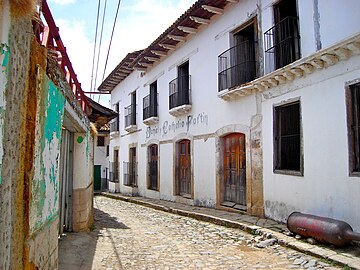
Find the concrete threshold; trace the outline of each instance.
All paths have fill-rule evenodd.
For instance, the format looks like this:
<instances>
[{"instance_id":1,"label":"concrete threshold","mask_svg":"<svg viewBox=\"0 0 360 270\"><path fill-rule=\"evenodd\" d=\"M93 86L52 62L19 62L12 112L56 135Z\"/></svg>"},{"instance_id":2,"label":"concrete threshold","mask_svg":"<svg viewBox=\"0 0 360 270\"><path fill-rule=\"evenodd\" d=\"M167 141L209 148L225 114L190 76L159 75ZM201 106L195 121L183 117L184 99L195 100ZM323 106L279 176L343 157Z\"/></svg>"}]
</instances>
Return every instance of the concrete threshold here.
<instances>
[{"instance_id":1,"label":"concrete threshold","mask_svg":"<svg viewBox=\"0 0 360 270\"><path fill-rule=\"evenodd\" d=\"M343 248L336 248L338 247L319 244L313 245L284 234L287 230L286 225L269 219L255 217L244 214L233 215L234 213L224 211L215 209L196 206L196 207L174 202L160 200L141 197L135 197L127 196L117 193L100 192L100 195L110 198L124 201L152 208L158 210L183 216L188 217L222 226L239 229L251 234L261 235L270 233L273 237L277 239L279 245L296 250L303 253L314 256L329 262L351 269L360 269L360 247L353 245Z\"/></svg>"}]
</instances>

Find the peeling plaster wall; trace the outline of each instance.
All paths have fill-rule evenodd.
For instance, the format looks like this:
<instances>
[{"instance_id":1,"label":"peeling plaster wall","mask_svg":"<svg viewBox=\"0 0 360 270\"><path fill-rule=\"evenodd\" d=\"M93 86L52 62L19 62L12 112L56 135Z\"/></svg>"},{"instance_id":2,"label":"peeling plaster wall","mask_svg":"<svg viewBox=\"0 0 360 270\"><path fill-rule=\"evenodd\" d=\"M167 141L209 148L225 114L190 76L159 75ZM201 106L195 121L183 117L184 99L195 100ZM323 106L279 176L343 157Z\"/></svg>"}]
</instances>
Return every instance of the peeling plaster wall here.
<instances>
[{"instance_id":1,"label":"peeling plaster wall","mask_svg":"<svg viewBox=\"0 0 360 270\"><path fill-rule=\"evenodd\" d=\"M84 126L90 129L88 120L71 94L71 90L65 82L55 85L46 74L52 71L49 67L49 62L47 58L47 49L39 45L32 34L31 18L10 18L8 0L0 11L0 36L1 40L0 55L0 166L1 170L0 191L0 269L57 269L59 220L58 216L59 204L59 163L61 136L66 98L70 103L73 111L84 118ZM82 168L85 162L89 171L87 176L92 176L92 134L87 130L86 137L87 146L83 158L84 162L77 165ZM88 206L87 225L92 224L92 188L87 199ZM92 184L92 177L88 177L87 181Z\"/></svg>"},{"instance_id":2,"label":"peeling plaster wall","mask_svg":"<svg viewBox=\"0 0 360 270\"><path fill-rule=\"evenodd\" d=\"M39 99L36 123L36 132L34 160L34 176L31 187L31 192L32 196L30 212L31 219L30 222L30 230L32 234L38 229L48 222L52 222L58 215L58 205L59 181L58 176L61 133L64 110L65 98L50 80L45 76L42 88L42 92Z\"/></svg>"},{"instance_id":3,"label":"peeling plaster wall","mask_svg":"<svg viewBox=\"0 0 360 270\"><path fill-rule=\"evenodd\" d=\"M9 269L11 259L10 257L11 233L11 226L12 222L11 217L11 180L6 180L3 184L2 177L2 172L0 178L0 214L1 218L0 221L0 269ZM9 40L8 36L10 20L9 19L9 6L7 1L0 5L0 77L0 111L5 113L6 105L4 98L8 82L8 71L10 51ZM0 171L2 171L3 155L3 138L5 115L1 114L0 117L0 164Z\"/></svg>"},{"instance_id":4,"label":"peeling plaster wall","mask_svg":"<svg viewBox=\"0 0 360 270\"><path fill-rule=\"evenodd\" d=\"M0 198L1 202L0 213L1 217L0 222L0 255L2 259L0 263L0 268L5 269L16 266L21 269L23 265L23 261L26 256L26 251L24 245L28 230L27 226L28 214L27 210L28 204L26 198L28 198L25 170L25 152L27 109L29 60L31 35L26 34L32 30L28 20L24 19L17 19L10 22L8 48L10 48L9 60L7 64L8 69L7 76L7 81L5 89L6 106L4 124L3 148L2 169L2 183L0 186Z\"/></svg>"},{"instance_id":5,"label":"peeling plaster wall","mask_svg":"<svg viewBox=\"0 0 360 270\"><path fill-rule=\"evenodd\" d=\"M1 169L3 153L3 146L2 144L3 140L4 128L5 110L6 106L5 93L8 77L8 70L10 51L8 35L9 29L9 7L6 2L0 5L0 65L0 143L0 185L2 182L2 176Z\"/></svg>"}]
</instances>

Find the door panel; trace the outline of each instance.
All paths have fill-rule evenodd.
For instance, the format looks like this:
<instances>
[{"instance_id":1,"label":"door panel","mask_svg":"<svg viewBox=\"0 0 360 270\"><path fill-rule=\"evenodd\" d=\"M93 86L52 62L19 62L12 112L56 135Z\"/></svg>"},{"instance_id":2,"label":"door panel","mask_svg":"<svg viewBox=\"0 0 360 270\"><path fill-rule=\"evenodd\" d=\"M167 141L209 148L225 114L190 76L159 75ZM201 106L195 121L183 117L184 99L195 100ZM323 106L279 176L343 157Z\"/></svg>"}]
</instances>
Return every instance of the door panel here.
<instances>
[{"instance_id":1,"label":"door panel","mask_svg":"<svg viewBox=\"0 0 360 270\"><path fill-rule=\"evenodd\" d=\"M179 156L178 159L179 164L178 168L178 186L179 194L183 196L186 195L191 195L191 166L190 145L190 141L188 140L184 140L178 143Z\"/></svg>"},{"instance_id":2,"label":"door panel","mask_svg":"<svg viewBox=\"0 0 360 270\"><path fill-rule=\"evenodd\" d=\"M231 134L223 138L224 152L224 158L223 162L224 170L223 183L222 183L224 191L222 195L224 205L242 209L241 206L246 206L246 163L245 140L245 134Z\"/></svg>"},{"instance_id":3,"label":"door panel","mask_svg":"<svg viewBox=\"0 0 360 270\"><path fill-rule=\"evenodd\" d=\"M158 146L156 145L151 145L149 148L149 189L156 190L158 189Z\"/></svg>"}]
</instances>

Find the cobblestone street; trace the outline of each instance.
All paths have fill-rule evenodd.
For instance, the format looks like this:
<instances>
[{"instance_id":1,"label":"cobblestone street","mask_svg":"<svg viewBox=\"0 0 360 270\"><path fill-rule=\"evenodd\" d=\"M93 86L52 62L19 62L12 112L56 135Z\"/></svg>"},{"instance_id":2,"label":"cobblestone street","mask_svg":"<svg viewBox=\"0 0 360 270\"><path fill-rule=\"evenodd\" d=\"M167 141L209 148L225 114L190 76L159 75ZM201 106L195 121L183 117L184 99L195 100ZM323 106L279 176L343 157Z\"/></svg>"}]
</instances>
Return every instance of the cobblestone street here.
<instances>
[{"instance_id":1,"label":"cobblestone street","mask_svg":"<svg viewBox=\"0 0 360 270\"><path fill-rule=\"evenodd\" d=\"M228 228L193 219L159 211L135 204L99 196L94 198L95 218L95 229L89 233L72 233L65 236L60 240L59 251L59 269L196 269L307 269L311 270L320 269L338 269L314 258L280 246L276 244L262 249L255 247L259 237L245 233L241 230Z\"/></svg>"}]
</instances>

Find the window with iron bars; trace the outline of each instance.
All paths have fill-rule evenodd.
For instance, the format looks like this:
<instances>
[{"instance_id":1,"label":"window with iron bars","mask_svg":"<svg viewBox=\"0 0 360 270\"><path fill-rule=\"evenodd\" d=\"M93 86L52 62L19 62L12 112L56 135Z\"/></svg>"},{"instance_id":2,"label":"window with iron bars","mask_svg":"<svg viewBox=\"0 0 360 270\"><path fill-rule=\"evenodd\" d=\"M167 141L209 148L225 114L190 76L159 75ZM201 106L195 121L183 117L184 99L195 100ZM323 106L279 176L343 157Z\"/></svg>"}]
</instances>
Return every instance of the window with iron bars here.
<instances>
[{"instance_id":1,"label":"window with iron bars","mask_svg":"<svg viewBox=\"0 0 360 270\"><path fill-rule=\"evenodd\" d=\"M300 101L290 103L275 107L274 110L274 171L277 172L287 173L291 174L302 175L303 171L302 165L301 132L300 107Z\"/></svg>"},{"instance_id":2,"label":"window with iron bars","mask_svg":"<svg viewBox=\"0 0 360 270\"><path fill-rule=\"evenodd\" d=\"M134 93L131 93L131 105L125 108L125 127L134 126L136 125L136 92L132 92Z\"/></svg>"},{"instance_id":3,"label":"window with iron bars","mask_svg":"<svg viewBox=\"0 0 360 270\"><path fill-rule=\"evenodd\" d=\"M218 91L231 88L231 87L238 86L256 79L256 46L255 38L254 21L251 24L239 31L233 34L234 46L222 53L218 58Z\"/></svg>"},{"instance_id":4,"label":"window with iron bars","mask_svg":"<svg viewBox=\"0 0 360 270\"><path fill-rule=\"evenodd\" d=\"M170 110L177 107L184 105L190 105L190 91L191 87L190 86L189 63L190 62L186 62L178 67L178 78L177 78L173 80L169 83L169 108Z\"/></svg>"},{"instance_id":5,"label":"window with iron bars","mask_svg":"<svg viewBox=\"0 0 360 270\"><path fill-rule=\"evenodd\" d=\"M150 94L143 98L143 120L145 120L152 117L158 117L158 112L157 93L157 80L150 85Z\"/></svg>"},{"instance_id":6,"label":"window with iron bars","mask_svg":"<svg viewBox=\"0 0 360 270\"><path fill-rule=\"evenodd\" d=\"M347 96L348 123L349 149L349 168L351 176L360 176L360 82L351 85L348 87Z\"/></svg>"},{"instance_id":7,"label":"window with iron bars","mask_svg":"<svg viewBox=\"0 0 360 270\"><path fill-rule=\"evenodd\" d=\"M267 58L273 60L274 68L277 69L285 66L301 58L300 49L300 37L297 11L296 0L282 0L274 6L274 17L275 25L264 33L265 49L265 53L271 58Z\"/></svg>"},{"instance_id":8,"label":"window with iron bars","mask_svg":"<svg viewBox=\"0 0 360 270\"><path fill-rule=\"evenodd\" d=\"M115 182L118 183L119 181L119 163L117 162L110 162L110 166L109 179L111 182Z\"/></svg>"},{"instance_id":9,"label":"window with iron bars","mask_svg":"<svg viewBox=\"0 0 360 270\"><path fill-rule=\"evenodd\" d=\"M128 162L123 161L123 184L126 186L137 187L137 162L132 161Z\"/></svg>"},{"instance_id":10,"label":"window with iron bars","mask_svg":"<svg viewBox=\"0 0 360 270\"><path fill-rule=\"evenodd\" d=\"M119 103L116 103L115 106L114 110L118 113L117 117L113 119L110 123L110 132L120 131L119 130Z\"/></svg>"}]
</instances>

